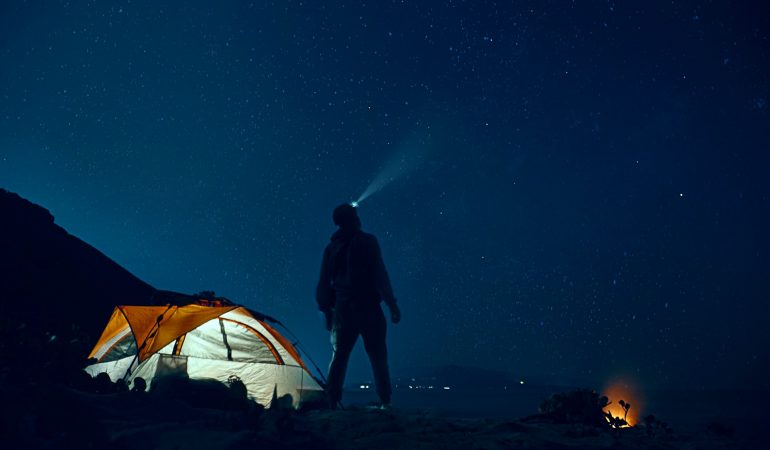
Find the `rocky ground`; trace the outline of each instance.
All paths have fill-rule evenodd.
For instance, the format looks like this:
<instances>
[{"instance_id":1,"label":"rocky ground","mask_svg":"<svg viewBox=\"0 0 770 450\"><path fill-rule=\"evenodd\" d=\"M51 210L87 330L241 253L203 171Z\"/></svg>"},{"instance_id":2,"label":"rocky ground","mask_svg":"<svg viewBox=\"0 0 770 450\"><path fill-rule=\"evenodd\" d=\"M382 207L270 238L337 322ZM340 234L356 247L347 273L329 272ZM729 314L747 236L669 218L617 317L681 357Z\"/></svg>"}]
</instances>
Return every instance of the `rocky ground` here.
<instances>
[{"instance_id":1,"label":"rocky ground","mask_svg":"<svg viewBox=\"0 0 770 450\"><path fill-rule=\"evenodd\" d=\"M227 395L223 386L188 392L174 390L152 393L127 392L103 387L78 388L34 383L2 387L2 448L75 449L316 449L435 449L697 449L770 448L769 440L735 435L732 430L715 428L697 434L658 429L651 430L641 426L616 430L577 423L557 423L543 416L535 416L514 421L440 418L415 410L382 411L360 407L334 411L322 410L299 411L276 409L265 410L250 402Z\"/></svg>"}]
</instances>

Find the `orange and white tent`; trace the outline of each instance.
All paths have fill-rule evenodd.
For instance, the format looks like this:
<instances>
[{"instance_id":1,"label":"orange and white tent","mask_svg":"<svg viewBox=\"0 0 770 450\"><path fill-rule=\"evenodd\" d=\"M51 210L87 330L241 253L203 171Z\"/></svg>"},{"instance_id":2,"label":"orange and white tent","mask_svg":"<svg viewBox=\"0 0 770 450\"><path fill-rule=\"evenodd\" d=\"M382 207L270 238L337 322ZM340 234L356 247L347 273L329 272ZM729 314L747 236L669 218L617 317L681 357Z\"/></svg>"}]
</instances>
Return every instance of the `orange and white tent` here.
<instances>
[{"instance_id":1,"label":"orange and white tent","mask_svg":"<svg viewBox=\"0 0 770 450\"><path fill-rule=\"evenodd\" d=\"M92 377L106 372L114 382L123 378L131 387L135 378L142 377L150 388L154 380L167 375L185 376L191 379L215 379L225 383L233 374L244 382L249 398L268 407L274 397L291 396L295 408L303 402L318 399L324 390L308 369L294 346L275 329L268 324L268 318L238 305L218 306L205 306L201 304L190 304L182 306L119 306L115 308L105 329L89 356L98 362L84 368Z\"/></svg>"}]
</instances>

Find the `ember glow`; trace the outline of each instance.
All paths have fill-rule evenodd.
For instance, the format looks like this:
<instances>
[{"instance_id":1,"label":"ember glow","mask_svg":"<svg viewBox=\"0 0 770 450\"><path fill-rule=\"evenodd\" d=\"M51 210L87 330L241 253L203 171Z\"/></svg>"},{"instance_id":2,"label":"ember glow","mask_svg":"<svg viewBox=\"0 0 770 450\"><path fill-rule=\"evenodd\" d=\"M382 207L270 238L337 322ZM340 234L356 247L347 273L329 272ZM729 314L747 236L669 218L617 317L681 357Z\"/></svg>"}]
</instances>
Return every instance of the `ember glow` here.
<instances>
[{"instance_id":1,"label":"ember glow","mask_svg":"<svg viewBox=\"0 0 770 450\"><path fill-rule=\"evenodd\" d=\"M638 423L641 416L643 406L641 397L638 392L639 392L633 385L626 381L617 381L610 383L601 393L609 399L610 403L604 410L611 413L615 417L623 418L626 413L620 403L621 400L632 405L627 413L626 420L630 426L634 426Z\"/></svg>"}]
</instances>

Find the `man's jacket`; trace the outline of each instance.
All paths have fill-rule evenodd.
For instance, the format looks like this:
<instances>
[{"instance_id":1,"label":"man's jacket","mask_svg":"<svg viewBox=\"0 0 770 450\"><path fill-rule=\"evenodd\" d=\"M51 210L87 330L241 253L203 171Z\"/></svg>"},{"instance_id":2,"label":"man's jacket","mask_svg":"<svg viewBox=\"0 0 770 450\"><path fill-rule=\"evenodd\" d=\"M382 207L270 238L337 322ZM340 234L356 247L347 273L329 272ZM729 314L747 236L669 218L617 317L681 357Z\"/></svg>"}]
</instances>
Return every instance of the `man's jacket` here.
<instances>
[{"instance_id":1,"label":"man's jacket","mask_svg":"<svg viewBox=\"0 0 770 450\"><path fill-rule=\"evenodd\" d=\"M331 236L331 241L324 250L319 282L316 291L316 300L321 311L328 312L339 302L357 302L375 305L384 300L389 305L395 305L396 301L382 257L380 248L375 236L357 229L350 230L340 229Z\"/></svg>"}]
</instances>

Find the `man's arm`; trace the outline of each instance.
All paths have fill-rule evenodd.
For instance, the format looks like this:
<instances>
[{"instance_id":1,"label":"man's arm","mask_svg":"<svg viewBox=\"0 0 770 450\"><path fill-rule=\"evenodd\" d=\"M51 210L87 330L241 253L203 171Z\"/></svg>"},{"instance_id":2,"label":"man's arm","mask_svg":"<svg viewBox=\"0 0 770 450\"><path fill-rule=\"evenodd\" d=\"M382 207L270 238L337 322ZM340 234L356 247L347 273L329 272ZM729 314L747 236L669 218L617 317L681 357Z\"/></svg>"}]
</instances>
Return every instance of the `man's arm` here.
<instances>
[{"instance_id":1,"label":"man's arm","mask_svg":"<svg viewBox=\"0 0 770 450\"><path fill-rule=\"evenodd\" d=\"M394 324L399 322L401 318L401 313L394 295L392 287L382 256L378 241L373 236L372 240L373 252L375 263L375 275L376 277L378 290L384 301L389 308L391 313L391 319Z\"/></svg>"}]
</instances>

